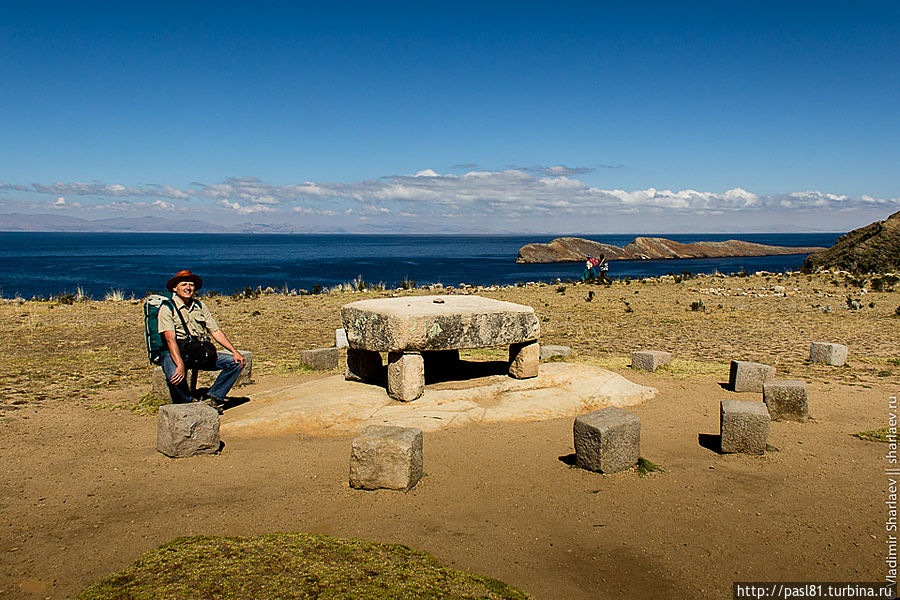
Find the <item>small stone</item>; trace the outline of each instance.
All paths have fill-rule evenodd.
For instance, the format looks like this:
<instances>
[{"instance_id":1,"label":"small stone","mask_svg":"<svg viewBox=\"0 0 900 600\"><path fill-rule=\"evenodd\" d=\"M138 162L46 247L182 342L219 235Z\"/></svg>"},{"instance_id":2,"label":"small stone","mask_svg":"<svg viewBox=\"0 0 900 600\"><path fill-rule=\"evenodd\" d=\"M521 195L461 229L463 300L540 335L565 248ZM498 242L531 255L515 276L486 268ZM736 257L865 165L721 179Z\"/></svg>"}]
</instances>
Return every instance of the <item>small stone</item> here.
<instances>
[{"instance_id":1,"label":"small stone","mask_svg":"<svg viewBox=\"0 0 900 600\"><path fill-rule=\"evenodd\" d=\"M547 360L558 356L564 358L568 358L571 354L571 347L560 345L540 345L540 360Z\"/></svg>"},{"instance_id":2,"label":"small stone","mask_svg":"<svg viewBox=\"0 0 900 600\"><path fill-rule=\"evenodd\" d=\"M345 380L358 381L369 383L378 381L382 376L382 358L379 352L349 348L347 350L347 361L345 373Z\"/></svg>"},{"instance_id":3,"label":"small stone","mask_svg":"<svg viewBox=\"0 0 900 600\"><path fill-rule=\"evenodd\" d=\"M779 380L769 380L763 384L763 400L767 407L771 420L777 421L782 420L793 420L803 422L808 421L808 400L807 387L805 381Z\"/></svg>"},{"instance_id":4,"label":"small stone","mask_svg":"<svg viewBox=\"0 0 900 600\"><path fill-rule=\"evenodd\" d=\"M405 402L415 400L423 394L425 385L424 359L421 353L413 353L391 352L388 357L387 380L387 392L390 397Z\"/></svg>"},{"instance_id":5,"label":"small stone","mask_svg":"<svg viewBox=\"0 0 900 600\"><path fill-rule=\"evenodd\" d=\"M508 372L511 377L521 379L536 377L538 375L540 355L540 345L535 341L511 344L509 348L509 368Z\"/></svg>"},{"instance_id":6,"label":"small stone","mask_svg":"<svg viewBox=\"0 0 900 600\"><path fill-rule=\"evenodd\" d=\"M335 347L340 348L345 348L349 347L347 336L346 329L342 328L337 328L339 329L335 329Z\"/></svg>"},{"instance_id":7,"label":"small stone","mask_svg":"<svg viewBox=\"0 0 900 600\"><path fill-rule=\"evenodd\" d=\"M158 414L157 439L157 450L167 456L174 458L180 458L203 454L212 454L218 452L220 445L220 438L219 434L220 418L216 410L204 403L195 402L183 404L171 404L160 406Z\"/></svg>"},{"instance_id":8,"label":"small stone","mask_svg":"<svg viewBox=\"0 0 900 600\"><path fill-rule=\"evenodd\" d=\"M810 360L815 363L821 363L833 366L842 366L846 363L848 356L848 347L842 344L821 342L812 342L810 350Z\"/></svg>"},{"instance_id":9,"label":"small stone","mask_svg":"<svg viewBox=\"0 0 900 600\"><path fill-rule=\"evenodd\" d=\"M772 366L753 362L731 360L729 385L731 390L735 392L754 392L761 393L763 390L762 386L764 382L774 378L776 369Z\"/></svg>"},{"instance_id":10,"label":"small stone","mask_svg":"<svg viewBox=\"0 0 900 600\"><path fill-rule=\"evenodd\" d=\"M352 488L370 490L378 489L409 490L421 479L423 472L423 437L421 429L374 425L367 427L352 442L350 465L350 484Z\"/></svg>"},{"instance_id":11,"label":"small stone","mask_svg":"<svg viewBox=\"0 0 900 600\"><path fill-rule=\"evenodd\" d=\"M329 370L337 368L339 359L339 350L335 347L321 348L300 351L300 363L308 366L315 370Z\"/></svg>"},{"instance_id":12,"label":"small stone","mask_svg":"<svg viewBox=\"0 0 900 600\"><path fill-rule=\"evenodd\" d=\"M726 453L742 453L758 455L765 454L770 425L770 416L765 404L758 401L752 401L728 399L721 401L720 410L720 422L721 452Z\"/></svg>"},{"instance_id":13,"label":"small stone","mask_svg":"<svg viewBox=\"0 0 900 600\"><path fill-rule=\"evenodd\" d=\"M234 385L237 386L243 386L252 383L252 368L253 352L239 349L238 350L245 360L245 364Z\"/></svg>"},{"instance_id":14,"label":"small stone","mask_svg":"<svg viewBox=\"0 0 900 600\"><path fill-rule=\"evenodd\" d=\"M585 469L602 473L611 473L631 468L637 463L640 452L640 419L618 407L608 407L576 417L573 425L574 441L577 465Z\"/></svg>"},{"instance_id":15,"label":"small stone","mask_svg":"<svg viewBox=\"0 0 900 600\"><path fill-rule=\"evenodd\" d=\"M633 351L631 356L632 358L632 368L641 370L654 371L658 368L672 361L672 354L664 351L648 350L646 351Z\"/></svg>"}]
</instances>

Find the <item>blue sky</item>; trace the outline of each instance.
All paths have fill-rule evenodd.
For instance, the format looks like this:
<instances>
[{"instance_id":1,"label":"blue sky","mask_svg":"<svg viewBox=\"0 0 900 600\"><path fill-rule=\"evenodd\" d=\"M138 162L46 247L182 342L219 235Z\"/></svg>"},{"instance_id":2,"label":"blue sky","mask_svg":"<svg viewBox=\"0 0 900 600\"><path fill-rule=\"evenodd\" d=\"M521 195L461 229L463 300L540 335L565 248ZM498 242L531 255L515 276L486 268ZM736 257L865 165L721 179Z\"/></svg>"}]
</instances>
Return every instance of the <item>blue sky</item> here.
<instances>
[{"instance_id":1,"label":"blue sky","mask_svg":"<svg viewBox=\"0 0 900 600\"><path fill-rule=\"evenodd\" d=\"M604 2L342 2L338 3L204 2L1 2L0 36L0 213L55 213L92 219L153 215L221 223L276 223L314 230L604 233L623 232L849 230L900 210L900 4L893 2L608 3Z\"/></svg>"}]
</instances>

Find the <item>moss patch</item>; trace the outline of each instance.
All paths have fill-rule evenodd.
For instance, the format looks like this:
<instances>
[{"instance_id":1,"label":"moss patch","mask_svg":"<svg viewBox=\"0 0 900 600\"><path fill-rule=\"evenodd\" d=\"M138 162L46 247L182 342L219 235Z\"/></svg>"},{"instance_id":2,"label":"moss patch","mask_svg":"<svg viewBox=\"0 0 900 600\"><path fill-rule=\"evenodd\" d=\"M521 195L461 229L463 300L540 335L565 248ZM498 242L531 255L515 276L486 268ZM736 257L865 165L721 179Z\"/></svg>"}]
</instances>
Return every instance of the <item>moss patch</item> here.
<instances>
[{"instance_id":1,"label":"moss patch","mask_svg":"<svg viewBox=\"0 0 900 600\"><path fill-rule=\"evenodd\" d=\"M256 599L334 599L355 598L420 600L429 598L490 599L525 599L529 596L497 580L444 568L434 557L401 545L380 544L356 539L339 539L318 535L293 533L265 535L256 537L224 537L204 536L181 538L147 553L127 568L89 586L79 595L79 600L209 599L231 600Z\"/></svg>"},{"instance_id":2,"label":"moss patch","mask_svg":"<svg viewBox=\"0 0 900 600\"><path fill-rule=\"evenodd\" d=\"M662 467L642 457L639 457L637 462L636 469L639 476L642 477L654 472L661 472L665 470Z\"/></svg>"},{"instance_id":3,"label":"moss patch","mask_svg":"<svg viewBox=\"0 0 900 600\"><path fill-rule=\"evenodd\" d=\"M896 441L896 438L893 440L888 439L889 430L888 426L880 429L862 432L853 433L851 435L862 440L876 442L889 443L890 441Z\"/></svg>"}]
</instances>

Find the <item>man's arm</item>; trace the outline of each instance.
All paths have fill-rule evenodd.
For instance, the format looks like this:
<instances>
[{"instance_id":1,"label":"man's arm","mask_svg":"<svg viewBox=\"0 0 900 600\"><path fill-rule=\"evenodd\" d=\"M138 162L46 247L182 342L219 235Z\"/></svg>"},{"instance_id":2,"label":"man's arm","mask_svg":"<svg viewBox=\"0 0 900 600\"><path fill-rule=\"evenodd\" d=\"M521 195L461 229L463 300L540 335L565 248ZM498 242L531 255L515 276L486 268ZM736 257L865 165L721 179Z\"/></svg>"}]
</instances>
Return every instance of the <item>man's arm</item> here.
<instances>
[{"instance_id":1,"label":"man's arm","mask_svg":"<svg viewBox=\"0 0 900 600\"><path fill-rule=\"evenodd\" d=\"M242 367L245 366L245 359L239 351L235 349L225 334L221 329L217 329L209 334L224 347L233 354L234 360L236 363L240 363Z\"/></svg>"},{"instance_id":2,"label":"man's arm","mask_svg":"<svg viewBox=\"0 0 900 600\"><path fill-rule=\"evenodd\" d=\"M177 369L169 381L174 385L177 385L184 380L186 372L183 360L176 342L175 332L172 330L165 330L162 334L166 343L171 357Z\"/></svg>"}]
</instances>

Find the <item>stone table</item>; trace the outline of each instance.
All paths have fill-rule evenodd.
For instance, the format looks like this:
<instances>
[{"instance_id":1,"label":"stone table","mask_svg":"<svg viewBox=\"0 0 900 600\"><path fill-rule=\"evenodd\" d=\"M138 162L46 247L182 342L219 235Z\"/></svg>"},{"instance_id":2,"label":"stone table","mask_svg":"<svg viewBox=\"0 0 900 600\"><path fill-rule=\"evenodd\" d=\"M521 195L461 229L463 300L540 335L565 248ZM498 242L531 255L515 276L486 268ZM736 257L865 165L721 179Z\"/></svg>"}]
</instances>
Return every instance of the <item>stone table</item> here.
<instances>
[{"instance_id":1,"label":"stone table","mask_svg":"<svg viewBox=\"0 0 900 600\"><path fill-rule=\"evenodd\" d=\"M346 378L363 381L375 381L380 374L382 365L380 352L388 352L388 372L387 391L390 396L401 401L415 400L423 393L425 384L424 367L426 359L440 359L446 366L458 359L458 350L500 346L509 346L509 375L520 379L538 376L540 325L532 307L503 301L468 295L455 296L424 296L362 300L342 306L341 314L348 341Z\"/></svg>"}]
</instances>

